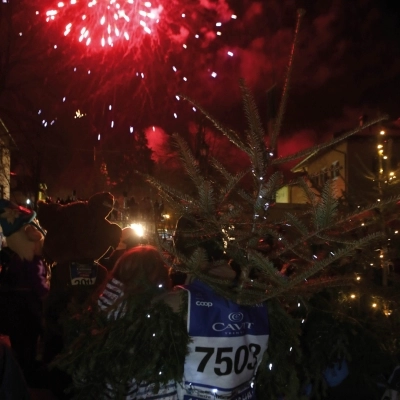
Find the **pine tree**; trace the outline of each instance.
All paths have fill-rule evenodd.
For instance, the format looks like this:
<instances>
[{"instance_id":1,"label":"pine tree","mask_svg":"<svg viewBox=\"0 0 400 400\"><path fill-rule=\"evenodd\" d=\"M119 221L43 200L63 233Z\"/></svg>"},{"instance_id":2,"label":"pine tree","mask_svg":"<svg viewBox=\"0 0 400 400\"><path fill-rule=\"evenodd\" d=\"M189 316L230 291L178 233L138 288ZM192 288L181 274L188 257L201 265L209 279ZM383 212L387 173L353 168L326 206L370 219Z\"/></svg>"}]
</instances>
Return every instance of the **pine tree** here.
<instances>
[{"instance_id":1,"label":"pine tree","mask_svg":"<svg viewBox=\"0 0 400 400\"><path fill-rule=\"evenodd\" d=\"M188 143L178 135L173 135L182 163L196 190L189 193L177 189L150 175L143 175L175 212L191 221L195 227L188 232L197 244L206 241L225 253L233 265L240 266L241 274L236 284L207 273L215 266L207 260L205 251L199 246L191 257L186 257L154 237L160 248L171 256L165 260L180 259L180 264L170 263L173 268L192 275L211 285L216 292L243 304L254 304L264 301L268 304L271 332L268 350L259 368L257 384L258 399L297 399L306 398L308 387L313 398L323 398L329 392L324 374L330 366L348 361L360 378L359 388L365 381L372 390L377 389L378 375L393 368L393 358L398 352L397 338L387 332L398 325L395 304L391 303L391 316L380 312L371 313L371 305L360 296L351 297L353 293L361 290L360 283L365 282L367 288L373 286L375 270L367 268L366 263L372 253L387 237L382 223L391 213L379 213L383 208L390 210L400 197L396 194L353 210L341 207L328 180L318 196L302 178L286 183L280 167L285 163L302 158L340 142L346 138L383 121L385 117L370 121L328 142L285 157L278 157L276 148L285 113L298 31L303 12L300 10L287 75L275 120L268 132L264 128L255 100L244 81L240 83L247 129L243 132L225 126L193 100L182 96L204 114L207 120L248 158L248 168L233 174L220 161L209 156L209 164L206 173L200 166ZM287 212L281 220L272 219L271 210L277 191L285 185L299 185L308 199L307 209L300 214ZM76 364L77 355L97 360L97 353L113 358L122 341L116 340L98 352L87 352L84 346L75 344L75 354L70 352L61 359L61 364L73 371L77 364L81 367L79 376L96 376L92 367L89 374L85 363ZM175 375L170 366L183 360L177 359L163 366L169 377ZM381 294L394 293L396 283L393 279L392 286L382 287ZM147 374L146 379L160 382L156 369L153 376ZM117 332L111 327L107 327L108 332ZM183 336L176 327L176 334ZM359 280L362 271L364 279ZM372 292L365 291L365 297Z\"/></svg>"},{"instance_id":2,"label":"pine tree","mask_svg":"<svg viewBox=\"0 0 400 400\"><path fill-rule=\"evenodd\" d=\"M358 386L379 395L377 383L380 374L389 373L393 368L398 350L394 295L397 288L394 276L389 287L373 288L375 274L381 270L368 267L368 261L387 238L386 223L396 217L396 204L400 196L393 193L376 201L355 209L343 207L332 191L331 181L326 182L318 196L302 178L286 183L279 167L286 163L328 148L385 120L385 116L372 120L325 143L285 157L276 157L276 147L285 114L298 31L303 12L300 10L288 71L275 121L270 130L264 129L254 98L244 82L240 83L247 129L243 132L224 126L199 104L186 96L182 96L205 115L214 127L249 158L249 168L233 175L219 160L210 157L207 176L203 172L189 146L179 135L173 135L184 168L197 190L195 195L180 191L152 177L147 177L177 214L192 220L196 227L191 234L199 243L215 239L215 246L220 245L219 238L223 237L223 250L231 261L242 268L240 280L234 288L229 282L213 277L203 268L206 257L200 247L189 259L169 248L163 248L184 262L175 267L206 282L222 295L244 304L268 301L272 330L268 352L259 371L258 387L260 398L298 399L305 394L308 383L313 398L322 398L328 394L328 388L324 374L329 366L353 359L352 369L358 371L354 376ZM299 185L308 199L308 207L301 215L287 212L280 222L271 217L271 208L277 191L285 185ZM377 303L369 301L379 292L380 311L374 312ZM361 291L361 285L366 285L362 295L353 295L357 291Z\"/></svg>"}]
</instances>

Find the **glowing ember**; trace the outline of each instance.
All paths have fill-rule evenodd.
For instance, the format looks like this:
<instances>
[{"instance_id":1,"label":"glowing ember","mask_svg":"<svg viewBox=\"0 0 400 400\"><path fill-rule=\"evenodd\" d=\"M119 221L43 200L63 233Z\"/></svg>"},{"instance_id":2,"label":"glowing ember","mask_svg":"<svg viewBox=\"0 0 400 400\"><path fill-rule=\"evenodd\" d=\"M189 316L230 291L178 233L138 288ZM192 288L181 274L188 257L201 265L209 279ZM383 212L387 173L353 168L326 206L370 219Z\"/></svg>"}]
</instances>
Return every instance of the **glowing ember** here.
<instances>
[{"instance_id":1,"label":"glowing ember","mask_svg":"<svg viewBox=\"0 0 400 400\"><path fill-rule=\"evenodd\" d=\"M152 34L163 10L163 8L160 4L156 5L148 1L128 0L123 1L111 0L91 0L88 2L84 2L77 0L71 0L68 2L58 2L56 8L46 11L46 19L48 22L56 20L65 23L64 28L64 36L73 35L80 42L90 45L113 46L116 42L121 41L137 40L144 35Z\"/></svg>"}]
</instances>

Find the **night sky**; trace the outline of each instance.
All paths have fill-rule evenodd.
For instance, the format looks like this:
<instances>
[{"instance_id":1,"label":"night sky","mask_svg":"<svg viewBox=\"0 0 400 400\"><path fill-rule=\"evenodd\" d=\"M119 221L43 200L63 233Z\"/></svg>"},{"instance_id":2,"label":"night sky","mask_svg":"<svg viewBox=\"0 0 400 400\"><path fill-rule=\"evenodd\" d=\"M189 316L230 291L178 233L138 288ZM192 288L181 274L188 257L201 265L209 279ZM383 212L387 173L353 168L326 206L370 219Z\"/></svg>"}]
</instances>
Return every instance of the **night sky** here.
<instances>
[{"instance_id":1,"label":"night sky","mask_svg":"<svg viewBox=\"0 0 400 400\"><path fill-rule=\"evenodd\" d=\"M373 118L382 113L389 114L391 121L400 117L400 2L385 0L346 0L300 1L157 0L148 4L144 1L119 1L127 17L115 23L120 32L127 31L129 40L111 34L114 45L101 46L101 38L107 28L99 22L111 0L98 0L96 7L88 7L87 1L70 4L70 0L61 8L57 7L58 1L42 0L33 2L9 0L8 4L1 3L1 36L11 38L0 43L2 55L0 106L1 115L15 131L16 140L22 128L12 120L24 120L38 123L50 132L48 144L56 146L58 132L70 126L70 135L77 135L75 146L89 146L110 136L135 134L137 130L144 129L157 159L161 158L166 137L174 132L195 131L195 126L201 119L198 111L194 111L191 105L175 96L182 94L187 95L232 128L241 129L245 126L238 81L242 77L254 94L265 123L267 114L267 91L275 84L279 95L282 90L296 24L296 9L303 8L306 12L301 23L295 55L289 100L280 141L280 154L309 146L333 134L357 126L360 114ZM88 36L79 42L84 22L91 33L91 44L86 44ZM58 10L53 20L46 22L46 12ZM75 126L78 109L83 116L78 130ZM71 22L73 28L64 36L65 27ZM5 61L8 48L10 52L10 66ZM13 25L11 30L7 22L11 19ZM27 121L25 129L30 129Z\"/></svg>"}]
</instances>

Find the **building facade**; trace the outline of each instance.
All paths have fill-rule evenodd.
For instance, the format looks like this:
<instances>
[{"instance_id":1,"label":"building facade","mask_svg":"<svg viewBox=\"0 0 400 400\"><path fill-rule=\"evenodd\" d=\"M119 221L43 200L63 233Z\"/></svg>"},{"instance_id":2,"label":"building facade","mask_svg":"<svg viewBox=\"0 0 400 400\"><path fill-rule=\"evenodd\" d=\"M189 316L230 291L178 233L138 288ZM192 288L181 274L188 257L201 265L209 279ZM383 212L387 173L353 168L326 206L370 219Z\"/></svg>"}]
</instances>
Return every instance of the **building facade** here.
<instances>
[{"instance_id":1,"label":"building facade","mask_svg":"<svg viewBox=\"0 0 400 400\"><path fill-rule=\"evenodd\" d=\"M400 174L400 137L395 131L380 129L375 134L363 135L354 135L323 151L313 153L295 166L291 171L299 175L303 175L309 186L316 194L320 193L326 182L330 182L334 196L354 205L377 201L386 187L399 182ZM297 185L289 185L282 188L277 194L277 202L296 204L306 204L307 199L302 188Z\"/></svg>"}]
</instances>

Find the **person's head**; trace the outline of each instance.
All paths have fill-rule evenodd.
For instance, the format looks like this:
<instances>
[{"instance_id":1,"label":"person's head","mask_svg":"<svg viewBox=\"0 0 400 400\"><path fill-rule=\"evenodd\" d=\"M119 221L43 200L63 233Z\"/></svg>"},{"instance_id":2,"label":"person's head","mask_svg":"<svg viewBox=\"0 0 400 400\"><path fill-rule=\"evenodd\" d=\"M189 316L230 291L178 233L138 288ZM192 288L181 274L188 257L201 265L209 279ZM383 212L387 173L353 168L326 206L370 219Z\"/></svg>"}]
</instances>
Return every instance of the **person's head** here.
<instances>
[{"instance_id":1,"label":"person's head","mask_svg":"<svg viewBox=\"0 0 400 400\"><path fill-rule=\"evenodd\" d=\"M177 251L186 257L190 257L197 247L203 248L207 254L208 262L217 261L224 258L223 245L221 235L207 232L204 223L200 217L196 216L191 217L183 216L178 220L173 239L174 246Z\"/></svg>"},{"instance_id":2,"label":"person's head","mask_svg":"<svg viewBox=\"0 0 400 400\"><path fill-rule=\"evenodd\" d=\"M220 232L211 226L211 228L206 226L206 221L196 215L182 217L178 220L174 236L174 247L179 254L189 258L197 248L201 248L205 251L209 264L224 260L228 263L228 258L224 251L222 231ZM215 275L222 274L226 279L237 278L240 276L240 267L231 262L230 263L229 269L216 267L209 270L210 274ZM182 281L183 277L182 273L178 271L170 271L171 278L175 281Z\"/></svg>"},{"instance_id":3,"label":"person's head","mask_svg":"<svg viewBox=\"0 0 400 400\"><path fill-rule=\"evenodd\" d=\"M138 246L126 251L118 260L110 275L123 283L127 289L135 290L137 292L145 291L150 287L155 288L157 287L167 289L171 287L167 266L165 264L157 248L149 245Z\"/></svg>"}]
</instances>

